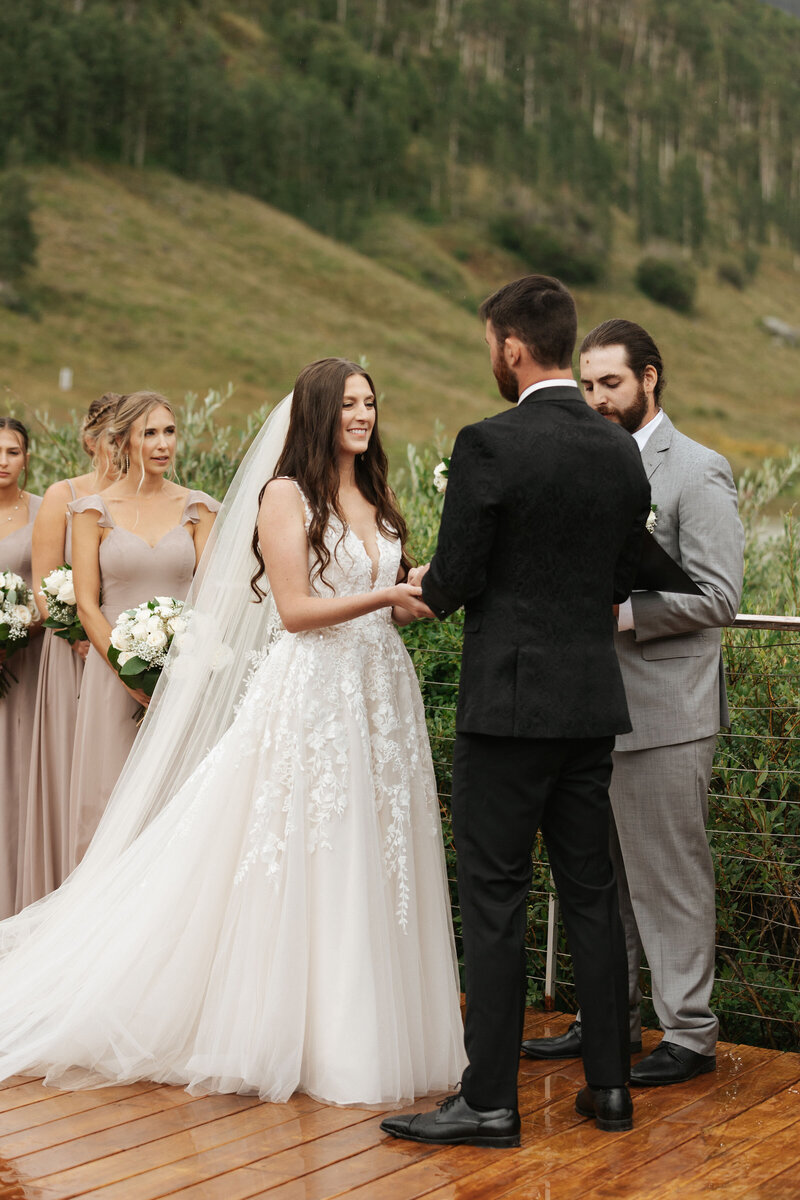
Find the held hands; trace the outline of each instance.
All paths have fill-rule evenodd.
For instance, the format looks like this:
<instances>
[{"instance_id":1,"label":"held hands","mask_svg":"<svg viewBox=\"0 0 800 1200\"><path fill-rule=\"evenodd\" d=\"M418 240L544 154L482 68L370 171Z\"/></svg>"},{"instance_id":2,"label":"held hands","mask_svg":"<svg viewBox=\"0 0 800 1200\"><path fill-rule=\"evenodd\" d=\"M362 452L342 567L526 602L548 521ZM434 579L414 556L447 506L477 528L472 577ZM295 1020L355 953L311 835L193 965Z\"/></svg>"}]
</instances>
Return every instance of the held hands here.
<instances>
[{"instance_id":1,"label":"held hands","mask_svg":"<svg viewBox=\"0 0 800 1200\"><path fill-rule=\"evenodd\" d=\"M422 591L421 586L410 583L398 583L393 587L387 589L387 599L389 604L395 611L395 618L400 625L412 620L434 618L434 614L421 599Z\"/></svg>"},{"instance_id":2,"label":"held hands","mask_svg":"<svg viewBox=\"0 0 800 1200\"><path fill-rule=\"evenodd\" d=\"M414 587L419 587L424 577L430 568L430 563L411 568L409 572L407 582Z\"/></svg>"}]
</instances>

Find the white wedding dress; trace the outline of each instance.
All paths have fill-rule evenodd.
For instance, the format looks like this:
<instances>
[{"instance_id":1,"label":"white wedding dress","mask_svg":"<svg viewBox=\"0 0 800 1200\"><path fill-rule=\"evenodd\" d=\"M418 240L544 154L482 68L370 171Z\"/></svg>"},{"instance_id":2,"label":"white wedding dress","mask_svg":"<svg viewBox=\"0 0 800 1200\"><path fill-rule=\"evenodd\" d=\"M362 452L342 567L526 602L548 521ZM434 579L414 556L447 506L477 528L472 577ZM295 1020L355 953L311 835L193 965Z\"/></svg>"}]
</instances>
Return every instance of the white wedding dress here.
<instances>
[{"instance_id":1,"label":"white wedding dress","mask_svg":"<svg viewBox=\"0 0 800 1200\"><path fill-rule=\"evenodd\" d=\"M334 627L289 635L275 618L263 653L256 657L233 723L178 791L118 856L93 871L44 912L37 928L0 962L0 1076L28 1073L60 1087L87 1087L149 1079L199 1091L252 1092L277 1102L300 1090L331 1103L390 1105L453 1086L465 1065L458 986L437 796L420 692L410 659L386 609ZM395 583L401 545L378 534L379 564L373 584L373 563L359 539L332 517L325 539L332 556L325 576L341 596ZM311 588L321 596L332 594L318 581Z\"/></svg>"}]
</instances>

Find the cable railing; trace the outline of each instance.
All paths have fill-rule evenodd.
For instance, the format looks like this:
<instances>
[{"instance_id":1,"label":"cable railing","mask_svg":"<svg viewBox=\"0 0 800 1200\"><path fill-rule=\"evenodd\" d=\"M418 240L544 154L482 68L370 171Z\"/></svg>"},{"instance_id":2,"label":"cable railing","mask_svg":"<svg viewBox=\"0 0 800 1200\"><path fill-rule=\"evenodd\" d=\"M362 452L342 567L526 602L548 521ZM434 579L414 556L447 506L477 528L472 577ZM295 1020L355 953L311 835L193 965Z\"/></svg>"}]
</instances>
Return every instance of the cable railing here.
<instances>
[{"instance_id":1,"label":"cable railing","mask_svg":"<svg viewBox=\"0 0 800 1200\"><path fill-rule=\"evenodd\" d=\"M800 1044L800 617L740 614L724 633L723 642L732 726L719 736L709 796L708 834L717 881L717 952L713 1004L725 1040L793 1048ZM571 1011L576 1008L570 958L558 916L558 901L551 882L545 849L540 837L534 849L527 941L528 1003ZM445 650L409 642L423 691L442 811L456 938L460 949L460 921L455 880L455 855L450 828L451 765L460 643L454 636ZM644 965L641 978L646 1020L654 1018L648 1010L649 972Z\"/></svg>"}]
</instances>

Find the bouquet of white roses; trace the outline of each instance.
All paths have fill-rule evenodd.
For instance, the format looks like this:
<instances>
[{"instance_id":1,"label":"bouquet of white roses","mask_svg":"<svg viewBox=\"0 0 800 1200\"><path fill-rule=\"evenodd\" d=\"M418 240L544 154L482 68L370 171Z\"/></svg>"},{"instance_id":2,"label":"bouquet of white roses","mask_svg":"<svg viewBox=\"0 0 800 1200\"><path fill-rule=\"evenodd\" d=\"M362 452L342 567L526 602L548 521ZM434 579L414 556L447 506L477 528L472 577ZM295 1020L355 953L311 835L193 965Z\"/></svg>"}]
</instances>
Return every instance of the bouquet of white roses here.
<instances>
[{"instance_id":1,"label":"bouquet of white roses","mask_svg":"<svg viewBox=\"0 0 800 1200\"><path fill-rule=\"evenodd\" d=\"M72 569L69 564L65 564L43 577L41 592L47 604L48 617L44 622L44 626L54 630L55 636L65 639L72 645L77 642L86 640L87 636L79 619L73 583Z\"/></svg>"},{"instance_id":2,"label":"bouquet of white roses","mask_svg":"<svg viewBox=\"0 0 800 1200\"><path fill-rule=\"evenodd\" d=\"M133 689L139 689L152 696L164 665L173 638L186 630L187 623L183 615L183 602L169 597L157 597L122 613L118 618L111 635L111 644L107 653L109 660L125 684Z\"/></svg>"},{"instance_id":3,"label":"bouquet of white roses","mask_svg":"<svg viewBox=\"0 0 800 1200\"><path fill-rule=\"evenodd\" d=\"M10 571L0 572L0 649L5 650L5 661L16 651L28 644L30 627L34 620L37 612L32 591L27 585L22 577ZM17 679L4 663L0 668L0 700L6 696L11 686L10 681Z\"/></svg>"}]
</instances>

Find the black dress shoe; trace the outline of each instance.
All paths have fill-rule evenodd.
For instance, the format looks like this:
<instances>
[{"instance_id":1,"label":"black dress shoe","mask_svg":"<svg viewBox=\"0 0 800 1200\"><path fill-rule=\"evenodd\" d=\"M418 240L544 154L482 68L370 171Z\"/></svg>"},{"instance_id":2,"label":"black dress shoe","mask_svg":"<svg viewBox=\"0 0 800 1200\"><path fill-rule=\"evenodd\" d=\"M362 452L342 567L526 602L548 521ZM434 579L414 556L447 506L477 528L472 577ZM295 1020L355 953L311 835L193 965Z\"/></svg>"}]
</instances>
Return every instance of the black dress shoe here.
<instances>
[{"instance_id":1,"label":"black dress shoe","mask_svg":"<svg viewBox=\"0 0 800 1200\"><path fill-rule=\"evenodd\" d=\"M662 1041L654 1051L631 1068L631 1084L642 1086L661 1086L685 1082L701 1074L715 1070L716 1060L715 1055L705 1056L666 1040Z\"/></svg>"},{"instance_id":2,"label":"black dress shoe","mask_svg":"<svg viewBox=\"0 0 800 1200\"><path fill-rule=\"evenodd\" d=\"M575 1104L575 1109L578 1114L587 1118L594 1118L597 1126L601 1129L607 1131L629 1130L633 1128L633 1106L629 1090L626 1086L594 1089L587 1085L578 1094Z\"/></svg>"},{"instance_id":3,"label":"black dress shoe","mask_svg":"<svg viewBox=\"0 0 800 1200\"><path fill-rule=\"evenodd\" d=\"M582 1053L582 1045L581 1024L576 1021L570 1025L566 1034L556 1037L522 1040L521 1047L523 1054L534 1059L545 1059L554 1060L581 1057ZM640 1040L630 1043L630 1053L638 1053L643 1048Z\"/></svg>"},{"instance_id":4,"label":"black dress shoe","mask_svg":"<svg viewBox=\"0 0 800 1200\"><path fill-rule=\"evenodd\" d=\"M520 1146L520 1116L516 1109L508 1108L480 1111L471 1108L462 1095L455 1094L440 1102L435 1111L384 1118L379 1128L395 1137L424 1143L506 1147Z\"/></svg>"}]
</instances>

